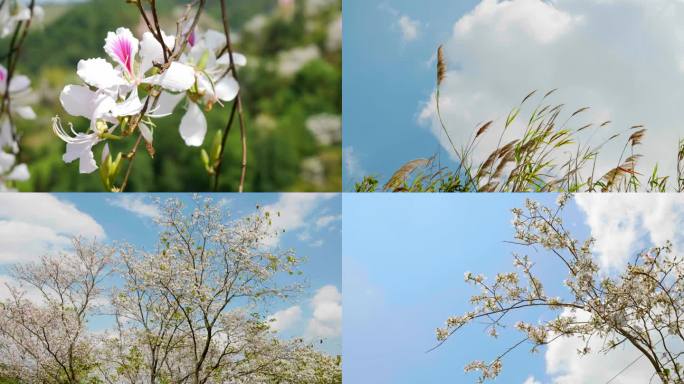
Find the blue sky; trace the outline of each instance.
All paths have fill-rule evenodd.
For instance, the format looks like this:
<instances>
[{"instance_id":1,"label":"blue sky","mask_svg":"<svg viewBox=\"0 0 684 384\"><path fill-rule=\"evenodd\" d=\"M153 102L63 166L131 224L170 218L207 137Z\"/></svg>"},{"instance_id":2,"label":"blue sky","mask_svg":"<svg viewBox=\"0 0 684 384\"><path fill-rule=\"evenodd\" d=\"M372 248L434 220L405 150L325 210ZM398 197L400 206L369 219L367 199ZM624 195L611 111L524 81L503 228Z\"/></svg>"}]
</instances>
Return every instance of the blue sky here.
<instances>
[{"instance_id":1,"label":"blue sky","mask_svg":"<svg viewBox=\"0 0 684 384\"><path fill-rule=\"evenodd\" d=\"M522 206L527 196L548 205L555 204L556 195L547 194L530 195L508 194L436 195L363 194L344 196L343 260L345 381L360 383L475 382L475 377L463 374L463 365L474 359L490 360L520 338L514 331L512 339L504 335L498 340L490 339L479 326L472 326L434 351L426 353L435 343L435 329L443 325L446 317L467 311L469 298L475 291L463 282L463 274L467 271L489 275L513 269L511 252L522 249L503 242L513 239L510 208ZM519 350L504 361L504 372L497 383L522 383L531 375L545 383L544 353L531 356L524 350ZM550 257L542 258L543 254L529 253L537 263L535 270L546 279L560 279L563 271ZM580 237L589 234L582 215L572 202L564 215L570 229ZM541 314L533 313L525 319L534 321ZM553 282L544 285L554 294L562 294L551 289Z\"/></svg>"},{"instance_id":2,"label":"blue sky","mask_svg":"<svg viewBox=\"0 0 684 384\"><path fill-rule=\"evenodd\" d=\"M500 129L508 113L531 91L538 90L540 95L557 88L547 103L565 105L563 117L568 117L577 109L588 106L589 110L570 121L569 128L578 128L589 123L596 125L609 120L610 124L599 131L585 130L577 136L580 142L596 146L618 132L620 136L603 147L595 168L598 175L615 166L629 133L629 127L642 124L648 129L645 140L638 150L643 156L638 167L648 174L656 163L661 174L675 175L676 144L682 136L681 106L684 101L684 45L679 37L684 33L684 3L677 0L631 0L615 1L593 0L424 0L346 0L343 9L345 23L343 56L344 189L348 190L365 175L375 175L384 181L405 162L438 154L442 165L449 165L449 145L435 116L433 93L435 89L435 54L439 45L444 45L447 68L446 78L441 87L441 111L450 136L458 146L464 145L481 122L494 120L493 128L480 138L479 157L491 151L498 141ZM507 140L521 133L526 119L519 119L507 133ZM529 116L541 95L522 109L521 116Z\"/></svg>"},{"instance_id":3,"label":"blue sky","mask_svg":"<svg viewBox=\"0 0 684 384\"><path fill-rule=\"evenodd\" d=\"M413 0L344 0L343 17L346 22L343 31L343 127L343 145L347 150L351 147L354 155L358 158L360 168L367 174L388 176L406 162L416 158L430 156L439 151L439 145L428 129L417 123L417 116L420 111L420 102L429 98L435 83L434 65L430 61L436 50L450 35L453 24L458 18L477 4L475 0L454 1L450 0L417 1ZM409 15L412 19L424 21L415 40L405 41L399 23L400 15ZM360 177L357 173L350 176L349 167L345 167L344 188L348 191Z\"/></svg>"},{"instance_id":4,"label":"blue sky","mask_svg":"<svg viewBox=\"0 0 684 384\"><path fill-rule=\"evenodd\" d=\"M151 218L155 211L152 202L152 195L160 198L177 197L191 203L192 194L54 194L50 195L34 194L0 195L0 242L6 246L0 252L0 281L3 281L3 268L12 263L26 261L46 253L68 248L66 244L69 237L75 235L94 236L107 242L125 241L137 246L152 249L156 243L158 230ZM310 325L315 319L313 297L325 286L328 292L341 292L341 197L335 194L264 194L211 194L216 201L222 201L235 217L240 217L254 212L257 205L269 210L280 212L281 216L274 220L274 226L285 230L276 246L285 249L295 249L298 256L307 259L301 268L306 288L300 295L285 302L273 302L263 315L270 315L287 308L298 307L299 315L288 320L288 326L280 332L283 337L300 337L308 334ZM341 353L341 340L338 329L341 319L329 321L325 320L316 325L329 327L332 333L327 336L319 336L326 341L319 347L331 353ZM109 323L106 319L96 319L91 326L97 330Z\"/></svg>"}]
</instances>

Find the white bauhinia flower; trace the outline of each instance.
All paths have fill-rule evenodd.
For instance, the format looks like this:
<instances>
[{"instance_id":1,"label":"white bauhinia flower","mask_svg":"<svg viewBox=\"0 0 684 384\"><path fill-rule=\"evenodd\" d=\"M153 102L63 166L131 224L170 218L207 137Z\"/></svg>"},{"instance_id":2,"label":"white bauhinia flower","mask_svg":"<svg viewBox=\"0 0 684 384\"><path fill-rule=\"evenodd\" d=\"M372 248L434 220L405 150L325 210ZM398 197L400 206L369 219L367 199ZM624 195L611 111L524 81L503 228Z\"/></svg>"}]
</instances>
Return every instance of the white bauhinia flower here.
<instances>
[{"instance_id":1,"label":"white bauhinia flower","mask_svg":"<svg viewBox=\"0 0 684 384\"><path fill-rule=\"evenodd\" d=\"M180 63L173 62L163 73L145 77L145 73L151 69L155 63L162 64L164 57L162 46L150 32L146 32L141 41L134 37L130 30L126 28L119 28L114 32L108 32L103 49L116 64L114 65L102 58L93 58L79 61L77 73L82 80L87 84L98 89L122 93L126 93L143 83L158 85L173 92L181 92L187 90L193 85L192 72L190 68ZM166 35L162 32L167 47L174 47L175 37Z\"/></svg>"},{"instance_id":2,"label":"white bauhinia flower","mask_svg":"<svg viewBox=\"0 0 684 384\"><path fill-rule=\"evenodd\" d=\"M19 147L13 137L13 128L8 117L4 117L0 122L0 192L9 191L14 191L8 188L5 182L10 181L23 181L28 179L30 175L26 164L16 164L16 155L19 151Z\"/></svg>"},{"instance_id":3,"label":"white bauhinia flower","mask_svg":"<svg viewBox=\"0 0 684 384\"><path fill-rule=\"evenodd\" d=\"M77 85L66 85L60 94L60 102L66 112L73 116L80 116L91 120L91 127L94 127L97 120L102 118L109 113L116 105L116 101L111 95L101 91L92 91L89 87Z\"/></svg>"},{"instance_id":4,"label":"white bauhinia flower","mask_svg":"<svg viewBox=\"0 0 684 384\"><path fill-rule=\"evenodd\" d=\"M230 57L228 53L223 53L219 58L215 56L224 49L226 42L225 35L216 31L208 30L199 39L194 30L189 34L188 43L191 47L189 53L182 55L180 60L183 64L192 68L193 88L189 90L195 97L188 97L187 110L181 121L179 129L182 138L188 146L201 146L206 135L207 129L206 119L198 103L201 99L209 110L215 103L233 101L239 92L239 85L230 72ZM233 60L235 65L240 66L246 65L246 57L238 53L233 53ZM180 102L181 98L176 101Z\"/></svg>"},{"instance_id":5,"label":"white bauhinia flower","mask_svg":"<svg viewBox=\"0 0 684 384\"><path fill-rule=\"evenodd\" d=\"M15 113L25 119L35 119L36 115L30 105L31 93L30 80L27 76L21 75L15 75L12 77L8 86L7 81L8 73L5 67L0 64L0 100L8 92L12 102L10 105L11 110L8 112Z\"/></svg>"},{"instance_id":6,"label":"white bauhinia flower","mask_svg":"<svg viewBox=\"0 0 684 384\"><path fill-rule=\"evenodd\" d=\"M140 43L141 69L140 72L143 74L152 68L154 64L162 64L164 59L164 55L162 46L152 33L148 32L145 32ZM161 30L165 45L170 48L173 48L175 44L175 36L167 35Z\"/></svg>"},{"instance_id":7,"label":"white bauhinia flower","mask_svg":"<svg viewBox=\"0 0 684 384\"><path fill-rule=\"evenodd\" d=\"M142 42L135 38L128 28L119 28L114 32L109 32L105 40L104 50L118 66L121 76L129 85L136 86L141 83L146 83L160 86L172 92L182 92L187 90L193 85L192 70L188 66L174 61L160 74L144 77L145 73L152 68L155 63L162 64L164 57L163 48L157 39L149 32L144 33ZM162 32L164 42L167 47L174 47L175 37L169 36ZM139 51L139 60L136 60Z\"/></svg>"},{"instance_id":8,"label":"white bauhinia flower","mask_svg":"<svg viewBox=\"0 0 684 384\"><path fill-rule=\"evenodd\" d=\"M13 33L18 23L32 19L31 11L27 6L20 2L13 0L2 0L0 3L0 38L3 38ZM44 12L43 8L37 5L34 5L33 14L34 19L39 22L43 20L44 16Z\"/></svg>"},{"instance_id":9,"label":"white bauhinia flower","mask_svg":"<svg viewBox=\"0 0 684 384\"><path fill-rule=\"evenodd\" d=\"M2 177L6 181L25 181L29 179L30 175L28 167L25 163L15 165L10 172ZM10 155L13 156L15 155Z\"/></svg>"},{"instance_id":10,"label":"white bauhinia flower","mask_svg":"<svg viewBox=\"0 0 684 384\"><path fill-rule=\"evenodd\" d=\"M100 90L93 91L83 86L70 85L65 87L60 96L60 101L65 110L71 115L84 117L90 119L91 123L88 131L84 133L76 132L69 123L72 134L68 134L62 127L58 117L53 119L53 130L59 138L67 143L67 148L63 160L67 163L79 159L80 163L79 169L81 173L90 173L98 169L92 153L92 147L104 139L102 135L110 133L118 126L120 117L132 116L141 112L143 105L138 96L137 88L131 92L126 100L117 103L109 94ZM141 122L139 126L144 137L151 143L149 128ZM113 124L111 128L108 123Z\"/></svg>"},{"instance_id":11,"label":"white bauhinia flower","mask_svg":"<svg viewBox=\"0 0 684 384\"><path fill-rule=\"evenodd\" d=\"M2 117L0 120L0 150L6 151L10 151L12 153L18 153L19 149L18 145L14 139L14 132L13 127L8 117Z\"/></svg>"},{"instance_id":12,"label":"white bauhinia flower","mask_svg":"<svg viewBox=\"0 0 684 384\"><path fill-rule=\"evenodd\" d=\"M66 142L66 152L63 156L63 162L69 163L77 159L79 160L79 173L91 173L98 168L92 150L93 146L102 141L101 135L110 131L105 123L98 124L96 131L88 133L83 133L77 132L73 129L73 125L69 123L71 135L64 130L58 117L52 118L53 130L59 138Z\"/></svg>"}]
</instances>

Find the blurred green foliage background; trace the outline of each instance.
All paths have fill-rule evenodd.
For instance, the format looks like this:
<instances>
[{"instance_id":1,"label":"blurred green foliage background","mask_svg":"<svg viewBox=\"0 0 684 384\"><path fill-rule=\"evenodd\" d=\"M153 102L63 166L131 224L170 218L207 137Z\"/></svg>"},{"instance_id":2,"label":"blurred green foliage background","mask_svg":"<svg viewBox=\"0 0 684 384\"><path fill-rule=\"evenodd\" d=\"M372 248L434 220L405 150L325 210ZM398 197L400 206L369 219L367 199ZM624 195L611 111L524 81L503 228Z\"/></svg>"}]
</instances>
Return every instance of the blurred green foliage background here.
<instances>
[{"instance_id":1,"label":"blurred green foliage background","mask_svg":"<svg viewBox=\"0 0 684 384\"><path fill-rule=\"evenodd\" d=\"M248 65L239 71L247 127L248 163L245 191L341 191L341 0L294 0L294 5L279 0L227 0L236 51L248 55ZM68 116L57 99L64 84L81 84L76 74L76 64L81 59L95 57L108 58L102 48L106 34L120 26L129 27L139 39L145 29L135 6L123 0L92 0L83 2L63 4L45 4L46 17L42 25L32 29L24 46L18 71L31 77L36 99L34 107L39 118L32 121L18 120L22 151L20 160L29 164L31 179L16 186L20 191L103 191L98 171L87 175L78 174L78 163L65 164L61 159L66 145L54 135L51 128L51 118L58 114L64 123L72 122L77 131L86 131L88 120ZM202 164L199 148L186 147L177 131L185 106L181 103L172 116L158 119L154 139L156 155L152 160L142 146L136 159L127 191L201 191L210 189L210 179ZM238 124L234 124L226 148L220 187L221 191L237 191L240 174L241 149ZM175 33L175 21L188 1L158 0L162 24L167 33ZM217 105L206 115L209 129L203 147L209 150L214 134L225 127L230 110L229 104L221 108ZM221 30L219 2L209 0L200 27ZM129 151L135 139L129 138L121 142L111 143L112 153ZM0 57L8 45L7 40L0 40ZM95 156L99 164L101 145L96 148Z\"/></svg>"}]
</instances>

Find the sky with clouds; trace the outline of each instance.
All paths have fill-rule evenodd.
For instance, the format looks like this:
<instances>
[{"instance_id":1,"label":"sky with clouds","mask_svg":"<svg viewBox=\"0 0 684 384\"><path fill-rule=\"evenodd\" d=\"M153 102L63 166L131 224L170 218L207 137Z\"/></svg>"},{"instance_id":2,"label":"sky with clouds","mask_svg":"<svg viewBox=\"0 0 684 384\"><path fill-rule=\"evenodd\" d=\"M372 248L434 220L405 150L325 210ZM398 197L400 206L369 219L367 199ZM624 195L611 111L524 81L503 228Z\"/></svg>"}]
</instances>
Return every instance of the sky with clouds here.
<instances>
[{"instance_id":1,"label":"sky with clouds","mask_svg":"<svg viewBox=\"0 0 684 384\"><path fill-rule=\"evenodd\" d=\"M215 201L220 202L236 218L253 213L257 205L273 213L279 212L280 216L274 215L273 225L283 233L270 246L295 250L297 255L306 259L302 267L306 288L301 294L284 302L272 302L265 315L275 319L274 325L282 337L303 337L329 353L341 353L342 301L341 282L341 197L337 194L211 194ZM7 268L14 263L35 261L43 255L69 250L72 236L81 236L107 242L123 241L152 250L157 239L158 229L152 219L159 214L152 197L163 199L174 196L191 204L192 194L167 194L153 195L128 193L123 194L0 194L0 298L7 295L4 283L8 281ZM92 327L99 329L107 326L109 319L94 319Z\"/></svg>"},{"instance_id":2,"label":"sky with clouds","mask_svg":"<svg viewBox=\"0 0 684 384\"><path fill-rule=\"evenodd\" d=\"M575 120L575 126L612 120L610 126L592 136L580 136L581 142L599 143L616 133L622 133L622 138L607 146L598 161L600 171L615 166L631 126L642 124L649 130L640 151L644 169L650 169L657 161L661 172L673 174L678 141L684 134L680 113L684 95L684 28L680 21L684 15L684 2L677 0L554 0L429 0L417 2L412 0L351 0L345 2L344 17L347 22L344 31L344 123L345 187L349 188L366 173L387 177L407 161L440 153L443 162L447 162L447 140L436 119L434 105L435 75L435 51L440 44L444 45L448 71L441 93L443 115L451 137L463 143L479 123L489 120L501 123L510 111L532 90L546 91L559 88L549 101L554 104L565 103L568 115L581 107L590 106L590 110ZM498 142L498 135L484 138L479 148L485 153ZM532 103L521 114L531 113Z\"/></svg>"},{"instance_id":3,"label":"sky with clouds","mask_svg":"<svg viewBox=\"0 0 684 384\"><path fill-rule=\"evenodd\" d=\"M472 360L491 360L520 339L517 332L502 331L498 340L491 339L479 325L470 326L434 351L426 353L436 342L435 331L450 316L469 311L468 300L475 291L462 280L465 272L481 273L488 276L513 270L512 252L530 255L549 295L563 296L568 293L558 284L566 275L562 265L548 254L507 243L514 237L511 208L522 207L527 197L546 205L555 205L556 194L467 194L458 196L435 194L391 195L344 195L343 263L345 380L352 382L397 383L433 382L474 382L477 377L464 374L463 367ZM684 246L680 229L684 218L684 196L676 194L649 195L635 194L579 195L569 202L564 214L565 225L579 240L591 236L596 238L595 254L606 273L616 273L636 252L671 239L676 252ZM534 355L524 347L505 358L503 373L497 382L533 384L586 384L605 383L640 355L631 348L621 348L605 356L591 355L581 358L574 352L582 345L576 339L560 339ZM633 384L649 382L652 372L643 358L610 383ZM550 315L542 311L531 311L514 320L538 321ZM601 340L594 340L593 350L598 350Z\"/></svg>"}]
</instances>

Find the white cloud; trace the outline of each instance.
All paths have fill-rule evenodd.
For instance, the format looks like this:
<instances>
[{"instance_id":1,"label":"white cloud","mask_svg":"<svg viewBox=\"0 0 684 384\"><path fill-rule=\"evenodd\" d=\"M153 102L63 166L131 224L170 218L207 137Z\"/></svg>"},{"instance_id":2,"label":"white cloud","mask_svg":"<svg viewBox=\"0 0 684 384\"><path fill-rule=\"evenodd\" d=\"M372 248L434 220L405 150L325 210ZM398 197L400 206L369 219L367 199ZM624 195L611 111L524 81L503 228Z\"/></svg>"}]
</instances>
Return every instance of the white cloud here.
<instances>
[{"instance_id":1,"label":"white cloud","mask_svg":"<svg viewBox=\"0 0 684 384\"><path fill-rule=\"evenodd\" d=\"M0 198L0 255L0 264L7 263L34 261L47 253L62 250L68 247L73 236L103 239L105 235L104 229L90 216L69 203L47 194L2 194Z\"/></svg>"},{"instance_id":2,"label":"white cloud","mask_svg":"<svg viewBox=\"0 0 684 384\"><path fill-rule=\"evenodd\" d=\"M342 324L342 295L334 285L326 285L317 291L310 304L313 310L313 314L308 324L305 337L310 340L314 339L335 338L341 336Z\"/></svg>"},{"instance_id":3,"label":"white cloud","mask_svg":"<svg viewBox=\"0 0 684 384\"><path fill-rule=\"evenodd\" d=\"M412 19L406 15L402 15L399 19L397 23L401 31L403 40L408 42L414 40L418 37L420 25L418 21Z\"/></svg>"},{"instance_id":4,"label":"white cloud","mask_svg":"<svg viewBox=\"0 0 684 384\"><path fill-rule=\"evenodd\" d=\"M524 382L523 384L541 384L541 382L537 381L533 376L529 376Z\"/></svg>"},{"instance_id":5,"label":"white cloud","mask_svg":"<svg viewBox=\"0 0 684 384\"><path fill-rule=\"evenodd\" d=\"M577 204L586 216L586 223L596 241L594 250L602 267L607 268L621 268L637 252L646 247L663 245L668 240L672 241L675 253L684 250L684 235L680 229L684 224L684 196L676 194L579 194L574 197Z\"/></svg>"},{"instance_id":6,"label":"white cloud","mask_svg":"<svg viewBox=\"0 0 684 384\"><path fill-rule=\"evenodd\" d=\"M150 201L146 201L145 195L127 194L120 194L106 200L110 205L118 207L135 214L140 217L147 218L154 218L158 217L160 213L158 207Z\"/></svg>"},{"instance_id":7,"label":"white cloud","mask_svg":"<svg viewBox=\"0 0 684 384\"><path fill-rule=\"evenodd\" d=\"M333 223L337 221L341 220L341 215L323 215L325 216L320 216L316 221L316 227L319 229L324 229L328 227Z\"/></svg>"},{"instance_id":8,"label":"white cloud","mask_svg":"<svg viewBox=\"0 0 684 384\"><path fill-rule=\"evenodd\" d=\"M263 211L271 213L272 223L273 227L278 233L287 232L294 232L308 227L313 221L312 215L321 202L327 199L334 197L334 194L296 193L287 193L281 195L277 202L263 207ZM267 245L275 246L278 242L281 236L276 236L267 240Z\"/></svg>"},{"instance_id":9,"label":"white cloud","mask_svg":"<svg viewBox=\"0 0 684 384\"><path fill-rule=\"evenodd\" d=\"M421 23L407 15L402 13L388 4L387 2L383 2L377 7L382 11L387 13L396 20L391 27L400 29L402 40L405 42L409 42L415 40L420 34Z\"/></svg>"},{"instance_id":10,"label":"white cloud","mask_svg":"<svg viewBox=\"0 0 684 384\"><path fill-rule=\"evenodd\" d=\"M4 301L13 298L8 287L8 286L18 290L23 293L23 297L30 301L36 303L40 303L44 299L42 293L36 288L32 286L28 286L20 281L10 276L4 275L0 275L0 301Z\"/></svg>"},{"instance_id":11,"label":"white cloud","mask_svg":"<svg viewBox=\"0 0 684 384\"><path fill-rule=\"evenodd\" d=\"M310 246L313 247L321 247L324 243L324 242L321 238L310 243Z\"/></svg>"},{"instance_id":12,"label":"white cloud","mask_svg":"<svg viewBox=\"0 0 684 384\"><path fill-rule=\"evenodd\" d=\"M343 148L343 154L344 170L347 174L352 180L359 179L366 173L362 167L360 161L357 154L352 146L347 146Z\"/></svg>"},{"instance_id":13,"label":"white cloud","mask_svg":"<svg viewBox=\"0 0 684 384\"><path fill-rule=\"evenodd\" d=\"M593 108L578 119L575 128L587 122L599 123L605 120L612 120L611 129L600 130L592 140L596 145L614 133L636 124L645 124L649 131L639 152L644 155L640 169L649 169L658 161L660 171L673 175L678 139L682 136L681 107L684 100L684 29L684 2L676 0L629 0L617 1L595 0L513 0L507 1L483 0L476 8L455 23L452 35L445 43L446 57L450 69L441 90L442 112L452 138L459 143L466 142L479 122L495 118L499 131L485 136L478 153L486 153L496 144L503 121L510 110L530 91L537 89L543 92L555 88L560 90L549 100L552 104L565 103L568 113L586 105ZM625 141L624 137L605 147L598 165L598 175L615 166ZM434 98L422 109L421 120L427 123L446 149L450 148L434 113ZM521 114L529 113L535 105L529 105Z\"/></svg>"},{"instance_id":14,"label":"white cloud","mask_svg":"<svg viewBox=\"0 0 684 384\"><path fill-rule=\"evenodd\" d=\"M593 353L583 356L577 355L577 350L585 347L585 343L578 338L564 338L550 344L546 354L547 372L553 376L553 384L584 384L605 383L616 375L630 363L636 359L640 354L635 348L626 346L605 354ZM649 383L654 371L650 366L647 359L643 358L639 360L616 378L612 383L621 384L636 384ZM603 340L596 338L590 341L589 346L593 351L599 351L603 345Z\"/></svg>"},{"instance_id":15,"label":"white cloud","mask_svg":"<svg viewBox=\"0 0 684 384\"><path fill-rule=\"evenodd\" d=\"M654 371L649 364L647 358L638 358L641 353L628 343L626 343L604 355L598 352L605 346L605 341L599 338L591 338L589 346L593 352L584 356L579 356L576 351L585 347L585 343L578 338L562 338L550 343L545 355L547 373L551 375L553 384L584 384L605 383L614 378L612 383L619 384L634 384L649 383ZM636 360L634 364L621 373L627 366ZM583 319L589 319L587 314ZM582 318L580 313L577 317Z\"/></svg>"},{"instance_id":16,"label":"white cloud","mask_svg":"<svg viewBox=\"0 0 684 384\"><path fill-rule=\"evenodd\" d=\"M298 306L293 306L283 310L276 312L268 318L271 322L270 323L270 327L275 331L281 331L289 329L300 321L302 317L302 312L301 307L297 305Z\"/></svg>"}]
</instances>

